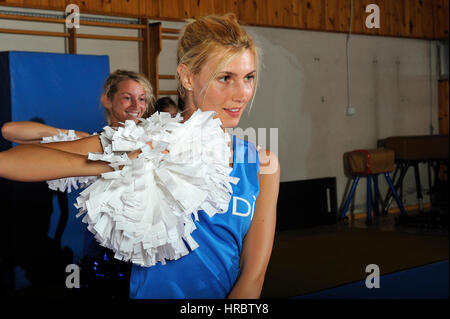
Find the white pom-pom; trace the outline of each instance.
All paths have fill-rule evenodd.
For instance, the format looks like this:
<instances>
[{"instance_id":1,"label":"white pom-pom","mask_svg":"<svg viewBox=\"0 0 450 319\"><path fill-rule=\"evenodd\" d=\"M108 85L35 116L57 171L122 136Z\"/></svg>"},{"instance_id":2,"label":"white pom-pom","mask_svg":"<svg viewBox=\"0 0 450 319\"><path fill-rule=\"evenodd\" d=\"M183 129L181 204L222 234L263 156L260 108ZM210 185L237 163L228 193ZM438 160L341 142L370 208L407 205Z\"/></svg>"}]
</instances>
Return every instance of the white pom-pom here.
<instances>
[{"instance_id":1,"label":"white pom-pom","mask_svg":"<svg viewBox=\"0 0 450 319\"><path fill-rule=\"evenodd\" d=\"M213 119L215 112L203 112L198 110L185 122L180 124L182 117L172 118L165 113L155 113L149 119L144 119L137 125L133 122L126 122L124 127L113 131L106 127L100 136L104 150L104 154L90 154L89 159L109 162L116 170L105 174L79 195L76 206L80 211L79 215L85 214L83 220L101 245L114 250L116 258L129 261L147 267L160 262L164 264L167 260L175 260L189 253L186 243L192 251L199 246L191 235L196 228L191 215L197 216L199 210L204 210L210 217L227 211L232 192L231 183L237 183L239 179L229 176L232 169L228 164L231 153L229 146L229 136L222 130L220 120ZM143 150L136 160L129 160L127 156L122 156L124 151L139 149ZM151 142L153 149L148 146L146 142Z\"/></svg>"},{"instance_id":2,"label":"white pom-pom","mask_svg":"<svg viewBox=\"0 0 450 319\"><path fill-rule=\"evenodd\" d=\"M82 176L80 177L70 177L47 181L48 187L53 190L58 191L65 192L66 190L69 194L72 190L73 187L76 191L79 187L84 188L90 185L99 178L96 176ZM69 141L77 140L79 139L74 130L68 130L67 134L59 130L59 134L54 136L47 137L43 137L41 143L47 143Z\"/></svg>"}]
</instances>

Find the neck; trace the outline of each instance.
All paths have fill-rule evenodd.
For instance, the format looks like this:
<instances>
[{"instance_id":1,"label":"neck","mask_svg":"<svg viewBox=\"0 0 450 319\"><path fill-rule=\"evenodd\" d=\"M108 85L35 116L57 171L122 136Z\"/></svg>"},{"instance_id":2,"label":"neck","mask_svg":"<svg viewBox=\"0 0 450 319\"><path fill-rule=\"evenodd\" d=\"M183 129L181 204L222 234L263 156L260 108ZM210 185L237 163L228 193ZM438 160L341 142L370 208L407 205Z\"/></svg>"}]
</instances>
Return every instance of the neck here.
<instances>
[{"instance_id":1,"label":"neck","mask_svg":"<svg viewBox=\"0 0 450 319\"><path fill-rule=\"evenodd\" d=\"M112 127L116 127L123 126L116 120L111 120L110 124L108 125Z\"/></svg>"},{"instance_id":2,"label":"neck","mask_svg":"<svg viewBox=\"0 0 450 319\"><path fill-rule=\"evenodd\" d=\"M184 112L183 110L182 113L183 121L185 121L189 119L192 115L198 108L191 102L191 99L187 98L185 102Z\"/></svg>"}]
</instances>

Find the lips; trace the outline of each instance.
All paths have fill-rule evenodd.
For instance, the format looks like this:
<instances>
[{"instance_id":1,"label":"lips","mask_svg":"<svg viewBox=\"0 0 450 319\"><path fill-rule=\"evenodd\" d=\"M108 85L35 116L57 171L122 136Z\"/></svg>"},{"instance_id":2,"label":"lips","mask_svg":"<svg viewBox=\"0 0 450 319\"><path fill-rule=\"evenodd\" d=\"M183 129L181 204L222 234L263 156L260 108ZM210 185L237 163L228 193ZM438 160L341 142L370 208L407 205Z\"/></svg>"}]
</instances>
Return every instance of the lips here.
<instances>
[{"instance_id":1,"label":"lips","mask_svg":"<svg viewBox=\"0 0 450 319\"><path fill-rule=\"evenodd\" d=\"M130 117L131 117L135 118L139 116L139 112L126 112L126 114Z\"/></svg>"},{"instance_id":2,"label":"lips","mask_svg":"<svg viewBox=\"0 0 450 319\"><path fill-rule=\"evenodd\" d=\"M232 117L238 117L240 116L241 108L224 108L225 112Z\"/></svg>"}]
</instances>

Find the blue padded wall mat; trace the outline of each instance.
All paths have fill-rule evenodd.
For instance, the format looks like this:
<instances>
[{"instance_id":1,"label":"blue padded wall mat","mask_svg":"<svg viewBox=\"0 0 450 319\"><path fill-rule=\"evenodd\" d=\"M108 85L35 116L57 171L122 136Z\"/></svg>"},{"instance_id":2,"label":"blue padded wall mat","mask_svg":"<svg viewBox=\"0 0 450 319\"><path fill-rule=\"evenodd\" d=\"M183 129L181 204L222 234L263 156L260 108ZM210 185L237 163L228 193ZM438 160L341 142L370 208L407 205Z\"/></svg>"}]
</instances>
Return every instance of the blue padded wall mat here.
<instances>
[{"instance_id":1,"label":"blue padded wall mat","mask_svg":"<svg viewBox=\"0 0 450 319\"><path fill-rule=\"evenodd\" d=\"M50 53L24 52L10 51L9 55L11 90L11 121L23 121L38 116L43 118L48 125L66 128L73 128L90 132L98 131L105 124L103 108L100 103L100 98L104 82L109 74L109 56L78 55Z\"/></svg>"},{"instance_id":2,"label":"blue padded wall mat","mask_svg":"<svg viewBox=\"0 0 450 319\"><path fill-rule=\"evenodd\" d=\"M46 124L62 128L79 130L91 133L101 131L106 122L100 99L104 83L110 72L108 56L80 55L34 52L10 51L0 53L0 125L9 121L28 121L34 118L40 118ZM77 210L73 205L79 193L79 189L67 195L69 211L67 223L62 236L60 246L69 248L73 253L73 262L78 262L88 251L93 245L93 236L86 230L86 224L82 223L81 218L76 218ZM50 217L48 233L49 238L54 236L61 215L57 196L52 196L53 212ZM19 190L29 185L16 187L12 185L12 197L10 210L14 213L17 203L28 200L26 194L18 194ZM12 145L0 137L0 150L8 149ZM11 187L10 183L3 181L1 188ZM17 227L17 216L9 221ZM19 240L20 235L13 234L15 239ZM17 185L21 183L12 183ZM27 216L24 216L26 222Z\"/></svg>"}]
</instances>

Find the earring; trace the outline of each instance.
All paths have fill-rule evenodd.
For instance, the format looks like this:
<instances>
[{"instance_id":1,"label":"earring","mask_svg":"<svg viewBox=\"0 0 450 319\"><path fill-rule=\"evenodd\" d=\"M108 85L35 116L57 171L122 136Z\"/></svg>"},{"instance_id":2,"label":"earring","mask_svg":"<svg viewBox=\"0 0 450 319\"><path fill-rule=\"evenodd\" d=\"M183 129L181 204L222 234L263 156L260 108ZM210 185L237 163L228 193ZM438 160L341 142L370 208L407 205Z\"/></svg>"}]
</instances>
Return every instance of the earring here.
<instances>
[{"instance_id":1,"label":"earring","mask_svg":"<svg viewBox=\"0 0 450 319\"><path fill-rule=\"evenodd\" d=\"M188 91L192 91L192 88L187 88Z\"/></svg>"}]
</instances>

